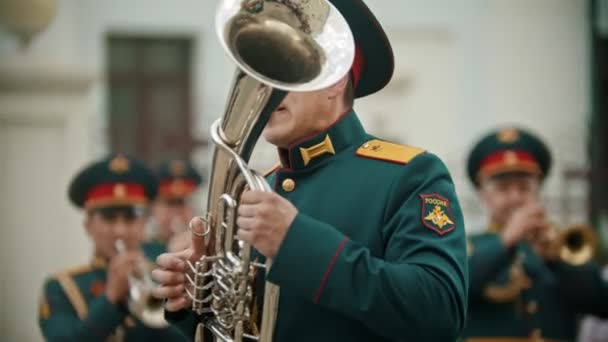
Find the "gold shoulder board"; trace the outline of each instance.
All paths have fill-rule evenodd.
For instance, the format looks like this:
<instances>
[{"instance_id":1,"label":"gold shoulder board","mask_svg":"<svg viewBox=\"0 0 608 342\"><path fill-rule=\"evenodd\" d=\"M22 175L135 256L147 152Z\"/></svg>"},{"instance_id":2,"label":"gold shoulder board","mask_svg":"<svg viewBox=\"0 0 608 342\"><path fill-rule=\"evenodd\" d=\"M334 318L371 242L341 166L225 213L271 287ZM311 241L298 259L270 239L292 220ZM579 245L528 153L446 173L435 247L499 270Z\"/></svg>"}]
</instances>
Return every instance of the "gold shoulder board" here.
<instances>
[{"instance_id":1,"label":"gold shoulder board","mask_svg":"<svg viewBox=\"0 0 608 342\"><path fill-rule=\"evenodd\" d=\"M364 143L357 151L356 155L361 157L373 159L382 160L405 165L418 155L422 153L427 152L424 149L392 143L376 139Z\"/></svg>"}]
</instances>

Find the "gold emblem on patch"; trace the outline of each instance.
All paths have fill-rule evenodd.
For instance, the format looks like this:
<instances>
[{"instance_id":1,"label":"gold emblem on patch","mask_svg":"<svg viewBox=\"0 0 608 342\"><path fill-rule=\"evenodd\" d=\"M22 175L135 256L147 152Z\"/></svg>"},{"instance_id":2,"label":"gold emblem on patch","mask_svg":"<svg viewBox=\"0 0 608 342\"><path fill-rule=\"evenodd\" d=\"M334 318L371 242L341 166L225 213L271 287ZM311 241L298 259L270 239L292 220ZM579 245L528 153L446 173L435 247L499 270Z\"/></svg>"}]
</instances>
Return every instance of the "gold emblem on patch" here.
<instances>
[{"instance_id":1,"label":"gold emblem on patch","mask_svg":"<svg viewBox=\"0 0 608 342\"><path fill-rule=\"evenodd\" d=\"M180 160L174 160L170 162L170 167L169 165L171 175L175 177L183 176L185 173L186 169L186 165L184 161Z\"/></svg>"},{"instance_id":2,"label":"gold emblem on patch","mask_svg":"<svg viewBox=\"0 0 608 342\"><path fill-rule=\"evenodd\" d=\"M503 143L513 143L519 139L519 133L516 129L512 128L508 128L502 130L498 132L497 137L498 135L498 140Z\"/></svg>"},{"instance_id":3,"label":"gold emblem on patch","mask_svg":"<svg viewBox=\"0 0 608 342\"><path fill-rule=\"evenodd\" d=\"M452 222L440 206L435 206L433 211L427 215L424 219L431 222L436 225L441 229L445 226L449 224L453 224L453 220Z\"/></svg>"},{"instance_id":4,"label":"gold emblem on patch","mask_svg":"<svg viewBox=\"0 0 608 342\"><path fill-rule=\"evenodd\" d=\"M440 235L443 235L455 229L455 221L452 215L449 199L446 198L437 194L421 194L420 196L422 203L421 214L422 224L426 227Z\"/></svg>"},{"instance_id":5,"label":"gold emblem on patch","mask_svg":"<svg viewBox=\"0 0 608 342\"><path fill-rule=\"evenodd\" d=\"M112 172L117 173L123 173L129 170L129 162L127 158L126 158L122 155L118 155L111 161L109 167Z\"/></svg>"},{"instance_id":6,"label":"gold emblem on patch","mask_svg":"<svg viewBox=\"0 0 608 342\"><path fill-rule=\"evenodd\" d=\"M127 194L127 189L125 185L123 184L116 184L113 189L113 193L114 197L119 198L125 198Z\"/></svg>"}]
</instances>

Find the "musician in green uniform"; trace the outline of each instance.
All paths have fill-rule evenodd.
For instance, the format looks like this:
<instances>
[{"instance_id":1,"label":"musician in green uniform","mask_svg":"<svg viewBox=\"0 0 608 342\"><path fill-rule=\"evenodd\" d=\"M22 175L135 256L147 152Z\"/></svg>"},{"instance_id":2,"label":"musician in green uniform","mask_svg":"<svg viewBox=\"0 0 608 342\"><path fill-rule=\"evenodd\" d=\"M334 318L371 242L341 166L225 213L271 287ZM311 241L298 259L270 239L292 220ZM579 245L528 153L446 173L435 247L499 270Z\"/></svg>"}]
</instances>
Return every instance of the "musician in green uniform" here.
<instances>
[{"instance_id":1,"label":"musician in green uniform","mask_svg":"<svg viewBox=\"0 0 608 342\"><path fill-rule=\"evenodd\" d=\"M551 164L551 155L547 146L536 136L522 129L507 127L488 134L474 146L468 160L468 175L478 191L480 204L488 210L488 225L483 233L471 237L468 246L470 280L468 321L464 336L468 342L515 341L525 342L572 341L576 338L577 322L580 314L587 313L605 317L608 313L608 284L602 281L598 267L590 259L593 240L587 229L583 228L573 230L569 243L561 239L556 227L560 222L550 222L540 197L543 181L549 172Z\"/></svg>"},{"instance_id":2,"label":"musician in green uniform","mask_svg":"<svg viewBox=\"0 0 608 342\"><path fill-rule=\"evenodd\" d=\"M192 196L201 184L203 179L199 172L195 169L189 161L182 159L172 159L161 164L158 168L156 173L159 181L159 188L158 195L152 206L151 222L153 237L142 246L144 250L157 255L167 251L180 251L190 246L190 235L187 229L190 220L194 214L194 209L192 201Z\"/></svg>"},{"instance_id":3,"label":"musician in green uniform","mask_svg":"<svg viewBox=\"0 0 608 342\"><path fill-rule=\"evenodd\" d=\"M263 138L278 148L280 163L266 178L274 192L247 191L241 196L237 219L239 239L252 244L260 254L275 261L265 280L281 286L274 342L324 341L456 341L465 324L468 276L463 218L450 174L438 157L420 148L395 144L373 136L366 132L353 108L353 100L379 91L389 82L393 73L393 56L390 44L380 24L365 4L359 0L332 0L333 4L346 18L354 35L357 48L351 72L329 88L318 91L288 94L272 115L263 133ZM153 277L163 284L154 292L158 297L167 298L166 308L176 320L192 315L188 300L184 298L185 257L197 258L201 254L202 238L194 234L193 249L181 253L160 255ZM202 221L194 219L192 229L198 234L203 233Z\"/></svg>"},{"instance_id":4,"label":"musician in green uniform","mask_svg":"<svg viewBox=\"0 0 608 342\"><path fill-rule=\"evenodd\" d=\"M78 173L69 186L69 199L77 207L85 211L84 227L93 242L94 248L92 259L87 264L65 270L49 277L45 283L40 301L39 322L42 333L47 341L104 341L108 340L125 341L189 341L179 330L169 326L161 319L144 323L128 310L128 302L130 285L129 278L143 271L150 272L149 264L140 249L140 245L144 238L144 224L147 217L147 206L157 193L157 182L154 174L139 161L122 155L114 155L91 164Z\"/></svg>"}]
</instances>

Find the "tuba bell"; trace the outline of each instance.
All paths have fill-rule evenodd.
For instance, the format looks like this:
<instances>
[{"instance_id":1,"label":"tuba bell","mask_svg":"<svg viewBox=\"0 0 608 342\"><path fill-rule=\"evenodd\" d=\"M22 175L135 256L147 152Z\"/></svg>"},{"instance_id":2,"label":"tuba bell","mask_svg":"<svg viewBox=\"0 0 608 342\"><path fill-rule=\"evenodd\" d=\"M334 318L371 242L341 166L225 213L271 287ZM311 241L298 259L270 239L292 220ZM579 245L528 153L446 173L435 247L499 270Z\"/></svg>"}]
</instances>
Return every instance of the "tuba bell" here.
<instances>
[{"instance_id":1,"label":"tuba bell","mask_svg":"<svg viewBox=\"0 0 608 342\"><path fill-rule=\"evenodd\" d=\"M259 271L268 271L273 263L268 259L261 261L252 255L252 245L236 239L236 211L244 188L261 191L272 191L265 179L247 166L254 147L271 115L279 105L288 92L305 92L323 89L333 85L348 73L354 59L354 40L348 24L336 8L328 0L220 0L216 14L215 25L220 43L237 67L223 116L213 123L211 132L214 148L205 221L203 256L193 264L189 263L190 272L186 274L191 286L186 290L192 301L192 309L201 317L198 332L205 328L212 332L216 340L235 341L251 340L268 342L272 340L278 307L279 287L268 282L260 283ZM255 302L258 288L264 291L262 306Z\"/></svg>"},{"instance_id":2,"label":"tuba bell","mask_svg":"<svg viewBox=\"0 0 608 342\"><path fill-rule=\"evenodd\" d=\"M169 325L164 316L164 301L156 298L152 296L152 290L156 285L150 276L150 272L145 263L139 263L137 269L129 277L129 289L128 306L129 312L145 325L152 328L163 328ZM127 251L124 241L119 239L115 241L115 247L118 253L123 254Z\"/></svg>"}]
</instances>

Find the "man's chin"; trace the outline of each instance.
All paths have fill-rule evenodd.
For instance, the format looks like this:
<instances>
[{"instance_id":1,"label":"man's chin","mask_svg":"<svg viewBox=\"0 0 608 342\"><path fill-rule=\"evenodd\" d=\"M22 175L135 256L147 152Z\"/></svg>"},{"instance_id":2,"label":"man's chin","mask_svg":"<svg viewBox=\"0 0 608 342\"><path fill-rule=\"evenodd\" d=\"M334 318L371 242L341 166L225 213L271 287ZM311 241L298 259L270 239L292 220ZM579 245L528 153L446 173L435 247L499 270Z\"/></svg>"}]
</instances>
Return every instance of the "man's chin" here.
<instances>
[{"instance_id":1,"label":"man's chin","mask_svg":"<svg viewBox=\"0 0 608 342\"><path fill-rule=\"evenodd\" d=\"M263 134L263 137L267 143L277 146L278 146L279 142L277 138L273 135L269 134Z\"/></svg>"},{"instance_id":2,"label":"man's chin","mask_svg":"<svg viewBox=\"0 0 608 342\"><path fill-rule=\"evenodd\" d=\"M262 135L265 140L269 143L278 147L287 147L282 145L284 145L284 135L279 132L276 131L271 129L266 129L263 133Z\"/></svg>"}]
</instances>

